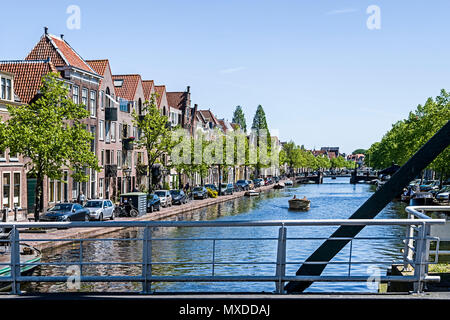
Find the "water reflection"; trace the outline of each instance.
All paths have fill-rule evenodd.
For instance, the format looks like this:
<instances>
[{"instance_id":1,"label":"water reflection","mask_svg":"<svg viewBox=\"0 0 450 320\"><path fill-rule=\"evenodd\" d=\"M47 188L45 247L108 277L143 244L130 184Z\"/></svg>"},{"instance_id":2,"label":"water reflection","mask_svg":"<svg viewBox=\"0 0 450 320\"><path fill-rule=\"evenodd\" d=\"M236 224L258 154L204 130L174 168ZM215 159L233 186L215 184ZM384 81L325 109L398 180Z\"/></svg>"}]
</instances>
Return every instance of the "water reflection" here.
<instances>
[{"instance_id":1,"label":"water reflection","mask_svg":"<svg viewBox=\"0 0 450 320\"><path fill-rule=\"evenodd\" d=\"M339 178L335 180L326 179L322 185L309 184L282 190L273 190L258 197L244 197L179 215L169 220L215 220L230 221L237 220L318 219L346 219L374 192L372 186L363 184L350 185L347 178ZM153 240L152 261L162 263L154 265L152 269L152 275L211 275L213 271L211 263L214 251L216 264L214 268L214 275L275 275L275 265L276 256L277 244L275 240L253 240L249 241L229 240L216 241L208 240L185 241L179 240L163 241ZM352 262L377 261L383 275L388 265L379 262L401 260L401 239L405 233L404 228L399 226L373 226L365 228L358 237L391 237L395 239L381 240L354 240L352 244ZM155 228L152 232L152 238L215 238L220 237L233 238L254 237L277 238L279 228L273 227L252 228L248 227L230 228L200 228ZM111 241L87 242L83 244L83 261L98 262L140 262L142 254L142 243L138 240L130 241ZM218 291L237 292L241 291L274 292L274 283L154 283L151 288L157 292L184 291ZM294 275L301 261L305 260L324 240L288 240L287 245L287 260L294 264L287 264L286 275ZM142 270L140 265L99 265L83 267L83 275L140 275ZM44 253L43 262L79 261L80 256L79 243L60 249L48 250ZM315 283L307 290L311 292L371 291L365 283ZM87 283L81 285L81 290L92 291L141 291L141 283ZM288 227L288 237L328 237L337 227ZM381 219L405 218L404 205L400 203L391 203L376 217ZM287 202L294 194L298 197L306 196L311 202L311 209L307 212L289 211ZM27 291L53 292L67 290L66 284L38 283L27 287ZM348 265L327 265L323 275L346 275L349 271ZM40 268L37 274L48 275L64 275L67 267L49 266ZM143 237L141 230L128 229L115 234L114 237L134 239ZM349 272L353 275L367 275L367 265L352 264ZM347 245L332 261L349 261L350 245ZM262 262L267 263L261 265L237 264L237 262ZM175 261L180 264L164 264ZM198 262L203 264L189 264L189 262Z\"/></svg>"}]
</instances>

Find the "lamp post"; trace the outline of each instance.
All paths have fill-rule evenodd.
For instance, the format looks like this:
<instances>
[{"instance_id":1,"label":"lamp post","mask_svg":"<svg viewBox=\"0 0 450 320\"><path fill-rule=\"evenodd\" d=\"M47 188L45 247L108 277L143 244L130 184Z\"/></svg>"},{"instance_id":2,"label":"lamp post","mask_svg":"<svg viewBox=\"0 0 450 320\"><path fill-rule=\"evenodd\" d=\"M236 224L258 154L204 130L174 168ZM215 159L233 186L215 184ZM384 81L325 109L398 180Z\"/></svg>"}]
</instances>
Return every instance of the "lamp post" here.
<instances>
[{"instance_id":1,"label":"lamp post","mask_svg":"<svg viewBox=\"0 0 450 320\"><path fill-rule=\"evenodd\" d=\"M122 169L123 173L125 176L129 186L132 184L130 182L131 178L131 171L133 171L129 168L124 168L126 169ZM128 189L132 189L127 187L127 193L131 191L129 190Z\"/></svg>"}]
</instances>

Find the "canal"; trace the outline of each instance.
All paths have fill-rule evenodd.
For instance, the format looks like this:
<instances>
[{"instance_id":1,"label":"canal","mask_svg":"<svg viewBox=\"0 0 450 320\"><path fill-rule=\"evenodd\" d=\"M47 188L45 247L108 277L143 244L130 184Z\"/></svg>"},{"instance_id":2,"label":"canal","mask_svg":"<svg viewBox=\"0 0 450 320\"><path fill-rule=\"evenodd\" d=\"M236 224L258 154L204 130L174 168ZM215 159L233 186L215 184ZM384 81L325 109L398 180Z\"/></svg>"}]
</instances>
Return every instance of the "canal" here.
<instances>
[{"instance_id":1,"label":"canal","mask_svg":"<svg viewBox=\"0 0 450 320\"><path fill-rule=\"evenodd\" d=\"M258 197L244 197L176 216L172 220L284 220L307 219L347 219L374 191L374 187L367 184L350 185L349 178L338 178L334 180L326 178L321 185L311 184L299 185L281 190L271 190ZM353 240L351 260L355 262L362 261L373 261L381 263L372 265L352 264L350 270L348 264L328 265L323 275L347 275L350 271L351 275L384 275L389 265L380 262L387 261L401 261L401 239L405 234L404 228L399 226L371 226L364 229L359 236L374 237L391 237L397 240ZM247 261L241 265L229 263L215 265L214 275L275 275L275 265L271 264L252 265L247 262L260 262L275 261L277 241L244 241L228 240L215 243L215 262L230 262ZM154 241L152 261L158 262L181 261L185 263L176 265L162 264L153 266L153 275L211 275L211 265L207 264L192 265L187 263L194 261L206 262L211 261L212 241L177 241ZM140 262L142 255L142 242L137 240L129 241L112 241L88 242L83 244L83 261ZM152 231L155 238L167 237L171 238L254 237L278 237L278 229L272 227L250 228L189 228L160 228ZM225 283L154 283L151 288L157 292L274 292L274 283ZM287 261L300 262L307 258L324 240L293 240L287 242ZM375 292L376 288L366 283L315 283L306 292ZM141 275L141 265L124 265L106 266L96 265L83 267L83 275L115 275L120 274ZM61 248L48 250L43 253L43 262L78 262L80 252L78 243ZM98 292L113 291L141 291L141 283L82 283L80 291L94 291ZM289 227L287 237L328 237L337 227ZM68 289L66 283L34 283L23 286L27 292L50 292L73 291ZM406 218L404 203L392 202L376 217L385 219ZM306 196L311 202L311 209L306 212L295 212L288 210L288 201L294 194L298 197ZM41 266L35 274L46 275L67 275L67 266ZM128 229L106 236L131 239L142 237L142 230ZM332 261L345 262L349 261L350 247L348 244ZM300 264L287 264L286 275L294 275Z\"/></svg>"}]
</instances>

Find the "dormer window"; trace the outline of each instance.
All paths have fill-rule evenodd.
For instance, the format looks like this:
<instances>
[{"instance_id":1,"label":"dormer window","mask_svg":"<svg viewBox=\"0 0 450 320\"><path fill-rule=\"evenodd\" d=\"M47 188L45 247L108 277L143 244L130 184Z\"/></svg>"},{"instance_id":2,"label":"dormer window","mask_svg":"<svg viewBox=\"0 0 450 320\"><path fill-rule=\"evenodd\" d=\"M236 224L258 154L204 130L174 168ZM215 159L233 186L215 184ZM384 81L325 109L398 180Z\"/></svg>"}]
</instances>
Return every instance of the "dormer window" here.
<instances>
[{"instance_id":1,"label":"dormer window","mask_svg":"<svg viewBox=\"0 0 450 320\"><path fill-rule=\"evenodd\" d=\"M124 80L122 79L116 79L118 80L114 80L114 86L117 87L122 87L123 83Z\"/></svg>"},{"instance_id":2,"label":"dormer window","mask_svg":"<svg viewBox=\"0 0 450 320\"><path fill-rule=\"evenodd\" d=\"M3 100L7 100L11 101L13 100L12 87L12 81L10 78L2 77L1 78L1 89L0 87L1 95L1 99Z\"/></svg>"}]
</instances>

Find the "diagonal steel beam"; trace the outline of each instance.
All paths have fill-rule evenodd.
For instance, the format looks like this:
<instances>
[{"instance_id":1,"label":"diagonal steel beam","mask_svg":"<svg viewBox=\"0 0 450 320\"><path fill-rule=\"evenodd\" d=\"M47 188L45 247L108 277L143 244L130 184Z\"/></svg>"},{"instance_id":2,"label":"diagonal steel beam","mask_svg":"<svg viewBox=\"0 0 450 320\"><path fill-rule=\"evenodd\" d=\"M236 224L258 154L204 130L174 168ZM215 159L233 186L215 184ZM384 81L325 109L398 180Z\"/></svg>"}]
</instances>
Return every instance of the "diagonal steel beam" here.
<instances>
[{"instance_id":1,"label":"diagonal steel beam","mask_svg":"<svg viewBox=\"0 0 450 320\"><path fill-rule=\"evenodd\" d=\"M372 219L397 195L424 169L442 152L450 145L450 120L442 128L403 165L390 179L361 206L349 219ZM310 262L320 262L329 261L344 248L350 240L327 240L305 261ZM341 226L333 233L331 237L337 237L354 238L365 226ZM296 275L320 275L327 265L327 263L321 264L303 264L296 273ZM286 293L295 293L302 292L309 287L312 283L307 281L295 282L291 281L285 287Z\"/></svg>"}]
</instances>

